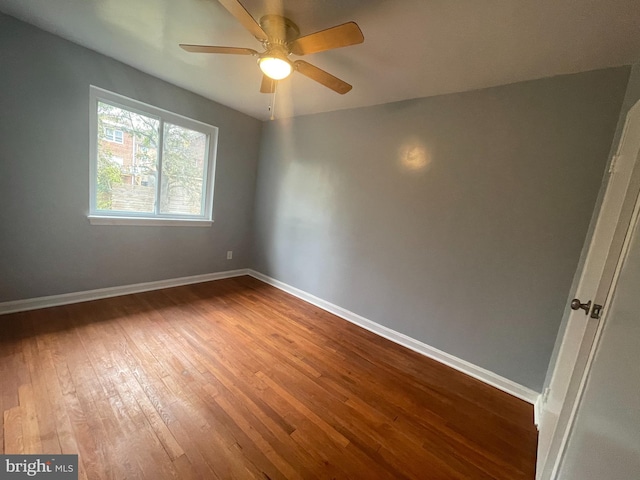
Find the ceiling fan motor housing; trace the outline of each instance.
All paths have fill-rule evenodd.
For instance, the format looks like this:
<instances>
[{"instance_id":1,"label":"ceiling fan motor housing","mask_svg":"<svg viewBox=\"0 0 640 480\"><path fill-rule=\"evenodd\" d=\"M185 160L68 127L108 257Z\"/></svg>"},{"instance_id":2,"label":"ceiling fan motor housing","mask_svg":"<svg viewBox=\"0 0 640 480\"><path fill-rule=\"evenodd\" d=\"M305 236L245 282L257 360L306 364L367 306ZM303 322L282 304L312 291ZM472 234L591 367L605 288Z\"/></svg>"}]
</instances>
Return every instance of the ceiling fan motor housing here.
<instances>
[{"instance_id":1,"label":"ceiling fan motor housing","mask_svg":"<svg viewBox=\"0 0 640 480\"><path fill-rule=\"evenodd\" d=\"M300 31L298 27L294 22L287 18L279 15L266 15L260 18L260 25L269 38L268 40L270 44L275 45L279 44L285 46L285 45L294 41L300 36Z\"/></svg>"}]
</instances>

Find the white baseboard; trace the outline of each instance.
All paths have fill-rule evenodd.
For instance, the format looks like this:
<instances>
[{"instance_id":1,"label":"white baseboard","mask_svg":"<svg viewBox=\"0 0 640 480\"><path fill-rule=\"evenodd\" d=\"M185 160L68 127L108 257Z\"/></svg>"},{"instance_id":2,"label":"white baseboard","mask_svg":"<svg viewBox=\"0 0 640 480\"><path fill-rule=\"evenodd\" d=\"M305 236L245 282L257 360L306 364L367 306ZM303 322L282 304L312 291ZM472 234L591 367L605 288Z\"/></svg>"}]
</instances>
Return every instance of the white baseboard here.
<instances>
[{"instance_id":1,"label":"white baseboard","mask_svg":"<svg viewBox=\"0 0 640 480\"><path fill-rule=\"evenodd\" d=\"M440 362L529 403L535 405L539 397L539 393L490 371L430 346L408 336L372 321L313 295L253 270L249 270L248 274L260 280L295 296L303 300L359 326L412 350Z\"/></svg>"},{"instance_id":2,"label":"white baseboard","mask_svg":"<svg viewBox=\"0 0 640 480\"><path fill-rule=\"evenodd\" d=\"M442 363L534 405L536 425L539 420L539 393L490 371L430 346L408 336L372 321L336 305L289 285L250 269L235 270L128 285L21 300L0 303L0 315L94 300L179 286L245 275L249 275L282 290L357 325L403 346Z\"/></svg>"},{"instance_id":3,"label":"white baseboard","mask_svg":"<svg viewBox=\"0 0 640 480\"><path fill-rule=\"evenodd\" d=\"M230 271L220 272L149 282L84 291L22 300L4 302L0 303L0 315L44 308L88 301L124 295L167 288L240 276L249 274L248 268Z\"/></svg>"}]
</instances>

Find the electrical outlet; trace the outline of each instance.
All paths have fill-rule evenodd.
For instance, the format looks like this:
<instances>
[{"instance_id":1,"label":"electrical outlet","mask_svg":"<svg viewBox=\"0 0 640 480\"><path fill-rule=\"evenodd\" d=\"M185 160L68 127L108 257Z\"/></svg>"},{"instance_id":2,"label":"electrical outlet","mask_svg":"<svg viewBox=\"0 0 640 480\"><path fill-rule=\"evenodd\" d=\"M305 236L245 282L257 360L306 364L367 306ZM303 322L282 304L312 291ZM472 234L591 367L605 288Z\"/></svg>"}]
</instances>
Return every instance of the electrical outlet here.
<instances>
[{"instance_id":1,"label":"electrical outlet","mask_svg":"<svg viewBox=\"0 0 640 480\"><path fill-rule=\"evenodd\" d=\"M227 251L227 260L231 260L233 257L233 251Z\"/></svg>"}]
</instances>

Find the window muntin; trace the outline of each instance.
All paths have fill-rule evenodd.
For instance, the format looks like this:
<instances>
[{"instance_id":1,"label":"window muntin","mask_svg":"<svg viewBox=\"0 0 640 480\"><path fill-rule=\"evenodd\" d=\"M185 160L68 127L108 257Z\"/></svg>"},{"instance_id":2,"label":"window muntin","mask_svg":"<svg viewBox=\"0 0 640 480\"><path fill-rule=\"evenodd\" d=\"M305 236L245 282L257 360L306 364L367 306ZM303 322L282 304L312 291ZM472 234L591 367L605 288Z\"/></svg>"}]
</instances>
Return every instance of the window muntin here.
<instances>
[{"instance_id":1,"label":"window muntin","mask_svg":"<svg viewBox=\"0 0 640 480\"><path fill-rule=\"evenodd\" d=\"M113 217L108 223L114 223L113 218L129 219L212 220L213 180L217 139L217 128L91 86L91 139L92 143L91 162L91 204L90 215L91 219L106 217ZM122 138L122 143L110 139Z\"/></svg>"}]
</instances>

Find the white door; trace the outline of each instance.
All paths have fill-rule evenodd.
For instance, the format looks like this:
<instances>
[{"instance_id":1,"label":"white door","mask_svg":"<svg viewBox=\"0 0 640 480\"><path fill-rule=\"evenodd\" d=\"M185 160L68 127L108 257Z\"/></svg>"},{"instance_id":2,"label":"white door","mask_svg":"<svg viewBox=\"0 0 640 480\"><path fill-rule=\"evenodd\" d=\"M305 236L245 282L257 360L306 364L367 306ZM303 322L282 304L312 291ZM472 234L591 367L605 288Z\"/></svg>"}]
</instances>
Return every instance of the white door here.
<instances>
[{"instance_id":1,"label":"white door","mask_svg":"<svg viewBox=\"0 0 640 480\"><path fill-rule=\"evenodd\" d=\"M590 302L590 306L573 311L569 317L551 381L540 410L537 468L537 479L554 479L558 464L565 446L571 422L575 413L576 403L587 363L600 320L594 312L594 305L603 305L600 317L606 315L608 298L616 267L619 262L624 242L627 236L634 206L640 190L640 168L636 168L640 145L640 101L629 111L617 152L615 156L603 200L576 291L576 299L583 304Z\"/></svg>"},{"instance_id":2,"label":"white door","mask_svg":"<svg viewBox=\"0 0 640 480\"><path fill-rule=\"evenodd\" d=\"M594 344L579 397L579 404L572 425L566 448L563 453L557 478L565 480L582 480L591 479L624 480L640 478L640 294L640 224L638 218L640 207L638 202L634 215L632 233L624 249L624 259L616 273L607 315L603 317Z\"/></svg>"}]
</instances>

